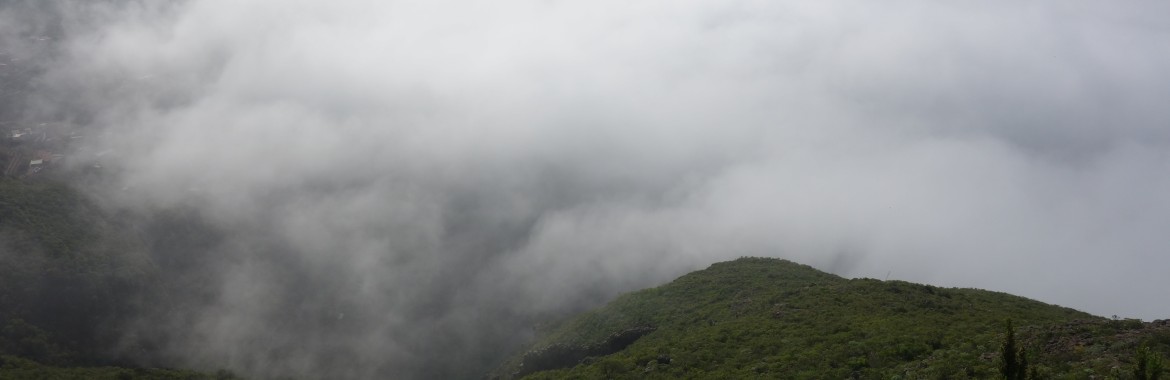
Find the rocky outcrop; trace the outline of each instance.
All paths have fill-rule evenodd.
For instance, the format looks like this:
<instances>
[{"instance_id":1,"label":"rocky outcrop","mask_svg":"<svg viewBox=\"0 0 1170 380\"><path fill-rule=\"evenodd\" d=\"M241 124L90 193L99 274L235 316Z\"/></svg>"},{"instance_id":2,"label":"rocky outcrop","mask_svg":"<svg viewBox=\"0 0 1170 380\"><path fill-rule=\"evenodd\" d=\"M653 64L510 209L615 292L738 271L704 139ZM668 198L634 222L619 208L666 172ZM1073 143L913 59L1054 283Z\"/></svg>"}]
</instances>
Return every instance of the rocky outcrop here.
<instances>
[{"instance_id":1,"label":"rocky outcrop","mask_svg":"<svg viewBox=\"0 0 1170 380\"><path fill-rule=\"evenodd\" d=\"M642 337L656 330L654 326L640 326L613 333L600 343L589 345L570 345L558 344L546 347L542 349L530 351L523 356L519 370L512 374L512 378L519 378L535 372L563 368L573 367L588 358L613 354L624 349Z\"/></svg>"}]
</instances>

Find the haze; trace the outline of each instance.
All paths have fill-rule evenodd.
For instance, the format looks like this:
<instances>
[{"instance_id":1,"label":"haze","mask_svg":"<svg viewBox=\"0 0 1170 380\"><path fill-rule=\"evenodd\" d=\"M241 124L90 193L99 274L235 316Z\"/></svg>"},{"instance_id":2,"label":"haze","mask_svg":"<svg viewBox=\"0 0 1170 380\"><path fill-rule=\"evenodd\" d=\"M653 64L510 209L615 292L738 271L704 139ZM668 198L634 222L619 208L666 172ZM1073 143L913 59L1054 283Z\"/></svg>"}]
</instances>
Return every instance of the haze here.
<instances>
[{"instance_id":1,"label":"haze","mask_svg":"<svg viewBox=\"0 0 1170 380\"><path fill-rule=\"evenodd\" d=\"M127 209L190 207L231 236L194 253L214 274L192 284L194 297L177 313L146 317L129 335L167 329L176 337L158 354L190 366L225 367L258 377L295 374L326 378L477 378L530 335L537 321L599 305L619 293L656 285L714 262L746 256L784 257L844 276L884 278L1003 291L1098 314L1149 319L1170 318L1167 236L1170 210L1170 3L1155 1L885 1L551 1L190 0L186 1L62 1L47 7L55 18L30 17L29 2L6 1L0 25L9 54L43 61L23 114L10 117L66 122L88 131L85 153L121 170L103 198ZM18 38L50 25L62 29L51 50Z\"/></svg>"}]
</instances>

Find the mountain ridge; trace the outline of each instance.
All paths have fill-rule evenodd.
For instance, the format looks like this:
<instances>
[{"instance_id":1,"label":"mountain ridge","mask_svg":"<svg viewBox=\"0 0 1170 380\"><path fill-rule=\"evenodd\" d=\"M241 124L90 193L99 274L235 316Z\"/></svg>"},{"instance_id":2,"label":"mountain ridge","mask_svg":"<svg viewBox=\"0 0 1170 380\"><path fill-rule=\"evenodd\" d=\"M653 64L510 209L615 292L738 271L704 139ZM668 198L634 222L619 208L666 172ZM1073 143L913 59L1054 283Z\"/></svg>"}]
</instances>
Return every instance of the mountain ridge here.
<instances>
[{"instance_id":1,"label":"mountain ridge","mask_svg":"<svg viewBox=\"0 0 1170 380\"><path fill-rule=\"evenodd\" d=\"M847 279L782 259L744 257L687 274L667 284L622 295L609 304L576 316L547 331L524 352L517 354L490 375L499 378L674 378L678 377L889 378L988 378L997 375L997 350L1004 334L1004 321L1013 320L1038 376L1045 378L1124 378L1125 369L1134 365L1134 352L1145 345L1164 355L1170 348L1170 321L1112 320L1071 309L1005 293L975 289L938 287L895 280ZM543 352L599 344L606 336L638 326L650 326L655 329L614 353L588 356L558 368L533 368Z\"/></svg>"}]
</instances>

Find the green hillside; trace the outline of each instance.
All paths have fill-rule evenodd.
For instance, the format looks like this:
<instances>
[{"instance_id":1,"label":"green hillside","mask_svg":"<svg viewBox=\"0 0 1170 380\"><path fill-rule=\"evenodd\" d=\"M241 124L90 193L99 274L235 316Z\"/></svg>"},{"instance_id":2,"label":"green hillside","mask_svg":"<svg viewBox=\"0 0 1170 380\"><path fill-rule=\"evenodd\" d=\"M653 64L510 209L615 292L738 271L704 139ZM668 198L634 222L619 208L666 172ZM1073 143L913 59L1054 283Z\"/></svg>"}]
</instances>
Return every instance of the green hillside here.
<instances>
[{"instance_id":1,"label":"green hillside","mask_svg":"<svg viewBox=\"0 0 1170 380\"><path fill-rule=\"evenodd\" d=\"M133 228L115 214L102 209L84 194L64 183L51 180L20 180L0 178L0 379L233 379L234 375L226 371L210 374L184 370L125 368L117 366L125 362L109 355L109 348L119 342L119 327L138 311L149 291L160 286L157 266L148 255L143 242L131 232Z\"/></svg>"},{"instance_id":2,"label":"green hillside","mask_svg":"<svg viewBox=\"0 0 1170 380\"><path fill-rule=\"evenodd\" d=\"M64 184L51 181L23 181L0 178L0 267L4 268L0 281L0 349L0 354L17 355L48 364L85 363L98 355L99 347L112 338L103 326L127 313L152 277L152 266L139 241L128 233L127 229L77 191Z\"/></svg>"},{"instance_id":3,"label":"green hillside","mask_svg":"<svg viewBox=\"0 0 1170 380\"><path fill-rule=\"evenodd\" d=\"M1131 378L1139 347L1148 346L1163 356L1170 351L1170 321L1112 320L1007 294L973 289L942 288L899 281L843 278L779 259L743 258L689 274L665 285L624 295L607 305L573 318L545 334L528 351L509 360L493 376L501 378L780 378L803 379L982 379L999 377L1000 350L1005 334L1005 320L1013 319L1019 345L1025 348L1034 373L1041 378L1068 379Z\"/></svg>"}]
</instances>

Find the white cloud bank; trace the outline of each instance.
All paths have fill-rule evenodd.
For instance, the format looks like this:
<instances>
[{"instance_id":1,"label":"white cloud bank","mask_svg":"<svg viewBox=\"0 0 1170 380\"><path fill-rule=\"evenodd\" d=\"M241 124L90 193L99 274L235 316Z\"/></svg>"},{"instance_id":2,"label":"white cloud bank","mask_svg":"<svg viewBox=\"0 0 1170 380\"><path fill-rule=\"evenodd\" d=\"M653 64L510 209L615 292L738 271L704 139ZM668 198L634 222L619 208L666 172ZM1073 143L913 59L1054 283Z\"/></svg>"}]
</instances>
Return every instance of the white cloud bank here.
<instances>
[{"instance_id":1,"label":"white cloud bank","mask_svg":"<svg viewBox=\"0 0 1170 380\"><path fill-rule=\"evenodd\" d=\"M1107 4L1089 1L868 2L706 1L383 1L194 0L166 5L122 4L93 29L77 35L45 79L47 104L78 104L90 124L109 133L101 148L116 147L128 159L124 181L142 201L162 205L196 202L220 224L249 233L227 249L234 257L184 347L175 348L181 355L258 374L317 373L346 378L389 373L407 377L474 376L496 356L494 338L518 335L525 317L592 304L618 292L654 285L696 268L743 255L780 256L850 276L883 277L1005 291L1096 313L1153 319L1170 317L1169 293L1170 152L1170 32L1164 21L1170 5L1152 0ZM326 300L361 321L331 334L284 330L267 322L288 308L265 300L300 298L314 314L327 312ZM294 276L266 268L248 239L267 244L305 273ZM352 352L345 370L329 355ZM274 347L287 349L280 360L260 354Z\"/></svg>"}]
</instances>

